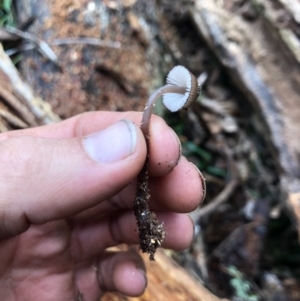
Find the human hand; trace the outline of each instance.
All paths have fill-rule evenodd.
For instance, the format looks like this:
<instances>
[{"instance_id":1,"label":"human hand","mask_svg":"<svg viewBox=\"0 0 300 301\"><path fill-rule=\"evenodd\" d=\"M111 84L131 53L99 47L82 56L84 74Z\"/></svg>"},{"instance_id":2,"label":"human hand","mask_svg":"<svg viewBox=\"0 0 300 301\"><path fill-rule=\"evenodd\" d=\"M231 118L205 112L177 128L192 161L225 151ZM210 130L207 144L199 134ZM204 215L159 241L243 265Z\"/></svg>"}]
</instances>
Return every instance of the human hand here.
<instances>
[{"instance_id":1,"label":"human hand","mask_svg":"<svg viewBox=\"0 0 300 301\"><path fill-rule=\"evenodd\" d=\"M146 287L145 269L141 258L134 252L107 252L106 248L123 243L130 245L138 243L138 234L132 208L135 192L135 179L142 167L146 156L146 147L144 138L138 126L140 122L141 113L134 113L93 112L80 115L57 124L0 134L0 292L1 300L9 301L60 300L77 300L92 301L97 300L106 291L118 291L124 294L133 296L140 295ZM150 170L151 208L156 211L159 220L163 222L167 235L162 247L181 250L189 246L193 236L193 223L186 213L197 208L203 196L203 181L197 169L184 158L180 156L180 145L176 136L161 118L153 116L151 125Z\"/></svg>"}]
</instances>

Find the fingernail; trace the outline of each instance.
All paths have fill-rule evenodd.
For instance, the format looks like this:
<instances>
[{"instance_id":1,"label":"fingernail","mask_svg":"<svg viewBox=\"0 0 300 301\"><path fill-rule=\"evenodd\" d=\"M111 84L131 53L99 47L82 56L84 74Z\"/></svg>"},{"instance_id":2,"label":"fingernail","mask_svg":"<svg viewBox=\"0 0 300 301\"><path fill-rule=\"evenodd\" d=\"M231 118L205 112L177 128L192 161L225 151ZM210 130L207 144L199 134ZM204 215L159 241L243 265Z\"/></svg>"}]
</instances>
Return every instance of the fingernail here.
<instances>
[{"instance_id":1,"label":"fingernail","mask_svg":"<svg viewBox=\"0 0 300 301\"><path fill-rule=\"evenodd\" d=\"M145 285L144 287L146 288L148 283L148 279L147 278L146 273L143 269L139 269L139 267L137 270L140 274L142 277L144 281Z\"/></svg>"},{"instance_id":2,"label":"fingernail","mask_svg":"<svg viewBox=\"0 0 300 301\"><path fill-rule=\"evenodd\" d=\"M177 141L179 147L179 151L176 164L177 165L182 155L182 147L181 142L178 136L175 132L176 131L173 131Z\"/></svg>"},{"instance_id":3,"label":"fingernail","mask_svg":"<svg viewBox=\"0 0 300 301\"><path fill-rule=\"evenodd\" d=\"M100 162L107 163L111 163L116 162L123 159L127 157L134 152L137 142L137 136L136 129L134 125L131 121L126 120L122 120L103 130L88 136L83 139L83 146L87 154L94 160Z\"/></svg>"},{"instance_id":4,"label":"fingernail","mask_svg":"<svg viewBox=\"0 0 300 301\"><path fill-rule=\"evenodd\" d=\"M206 181L203 175L198 168L194 163L190 162L196 169L198 171L202 186L203 193L201 202L203 202L204 198L205 200L206 194Z\"/></svg>"},{"instance_id":5,"label":"fingernail","mask_svg":"<svg viewBox=\"0 0 300 301\"><path fill-rule=\"evenodd\" d=\"M170 133L173 133L170 135L174 137L170 138L172 137L167 138L169 139L171 138L173 140L172 143L177 144L178 148L177 147L178 153L176 154L174 154L174 160L169 160L168 163L169 167L171 167L173 168L178 165L179 162L182 156L182 149L181 142L178 136L175 131L171 129Z\"/></svg>"}]
</instances>

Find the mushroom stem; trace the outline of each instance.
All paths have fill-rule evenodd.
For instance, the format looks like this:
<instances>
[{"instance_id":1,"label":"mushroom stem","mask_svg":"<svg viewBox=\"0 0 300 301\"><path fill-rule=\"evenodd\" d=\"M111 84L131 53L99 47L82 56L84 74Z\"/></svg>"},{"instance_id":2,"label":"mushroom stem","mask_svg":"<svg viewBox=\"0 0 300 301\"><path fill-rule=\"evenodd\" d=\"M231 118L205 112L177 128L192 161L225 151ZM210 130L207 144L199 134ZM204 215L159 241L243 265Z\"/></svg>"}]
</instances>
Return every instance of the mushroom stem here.
<instances>
[{"instance_id":1,"label":"mushroom stem","mask_svg":"<svg viewBox=\"0 0 300 301\"><path fill-rule=\"evenodd\" d=\"M141 125L141 129L145 137L147 149L147 156L143 167L138 176L136 195L134 202L134 212L137 222L139 233L139 237L140 247L143 252L148 252L150 260L154 260L154 255L158 247L160 247L166 235L163 224L160 224L154 212L151 211L149 207L150 191L148 186L149 174L148 170L149 160L150 137L149 134L150 121L153 107L158 98L163 96L163 103L171 112L175 112L183 108L187 108L199 95L199 88L196 78L185 68L181 66L177 66L170 71L167 78L167 85L163 86L152 93L147 102L143 115Z\"/></svg>"},{"instance_id":2,"label":"mushroom stem","mask_svg":"<svg viewBox=\"0 0 300 301\"><path fill-rule=\"evenodd\" d=\"M150 197L150 193L148 185L148 181L149 177L148 173L149 153L149 131L151 115L155 103L164 93L174 93L182 95L186 94L186 88L168 84L159 88L154 92L151 95L148 100L143 114L142 121L140 126L145 138L147 149L147 156L143 168L138 177L136 196L134 203L134 211L137 221L139 232L139 236L140 246L143 252L149 253L149 259L154 261L154 255L156 250L161 244L164 239L166 234L162 224L160 224L154 212L151 212L148 204Z\"/></svg>"},{"instance_id":3,"label":"mushroom stem","mask_svg":"<svg viewBox=\"0 0 300 301\"><path fill-rule=\"evenodd\" d=\"M164 94L167 93L173 93L180 94L184 95L186 92L186 88L168 84L164 86L159 88L151 94L146 104L143 115L142 120L140 127L145 137L149 137L149 130L150 122L152 111L156 101Z\"/></svg>"}]
</instances>

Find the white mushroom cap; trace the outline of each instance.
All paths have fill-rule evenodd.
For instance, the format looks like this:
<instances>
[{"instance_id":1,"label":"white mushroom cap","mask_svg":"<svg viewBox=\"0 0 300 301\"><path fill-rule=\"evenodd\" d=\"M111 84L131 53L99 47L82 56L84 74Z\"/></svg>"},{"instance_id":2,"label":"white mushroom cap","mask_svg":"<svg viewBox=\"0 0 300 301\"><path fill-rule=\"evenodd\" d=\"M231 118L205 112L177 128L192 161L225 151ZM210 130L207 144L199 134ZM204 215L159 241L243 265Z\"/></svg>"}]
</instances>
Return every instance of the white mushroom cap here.
<instances>
[{"instance_id":1,"label":"white mushroom cap","mask_svg":"<svg viewBox=\"0 0 300 301\"><path fill-rule=\"evenodd\" d=\"M185 67L181 66L175 66L169 73L167 77L167 85L181 87L185 89L182 94L178 93L167 93L163 94L163 103L171 112L175 112L183 108L187 107L198 97L199 93L198 85L196 79Z\"/></svg>"}]
</instances>

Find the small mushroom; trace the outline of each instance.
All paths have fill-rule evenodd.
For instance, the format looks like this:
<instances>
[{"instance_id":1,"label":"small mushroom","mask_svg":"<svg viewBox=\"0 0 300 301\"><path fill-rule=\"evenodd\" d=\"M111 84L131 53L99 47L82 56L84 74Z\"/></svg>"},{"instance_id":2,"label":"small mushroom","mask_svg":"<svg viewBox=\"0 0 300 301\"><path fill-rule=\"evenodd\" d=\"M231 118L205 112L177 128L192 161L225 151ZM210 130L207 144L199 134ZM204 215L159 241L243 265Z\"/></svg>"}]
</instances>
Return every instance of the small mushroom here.
<instances>
[{"instance_id":1,"label":"small mushroom","mask_svg":"<svg viewBox=\"0 0 300 301\"><path fill-rule=\"evenodd\" d=\"M150 192L148 185L149 139L149 129L151 116L153 107L156 101L162 96L164 105L172 112L175 112L181 109L186 108L198 97L200 90L196 79L184 66L175 66L169 73L167 77L167 84L152 93L147 102L143 115L141 125L141 129L145 137L147 146L148 154L144 165L138 177L137 188L134 204L134 211L137 222L139 233L139 240L141 251L149 253L149 260L154 260L154 255L157 249L161 244L164 239L166 234L162 224L159 224L155 213L150 211L148 202L150 198Z\"/></svg>"},{"instance_id":2,"label":"small mushroom","mask_svg":"<svg viewBox=\"0 0 300 301\"><path fill-rule=\"evenodd\" d=\"M141 129L146 137L149 133L149 128L152 109L156 101L162 96L164 105L172 112L175 112L179 110L184 108L188 108L191 103L198 98L200 92L200 88L194 75L188 71L185 67L181 66L175 66L169 73L167 77L167 85L159 88L154 92L151 95L147 101L143 116L141 125Z\"/></svg>"}]
</instances>

